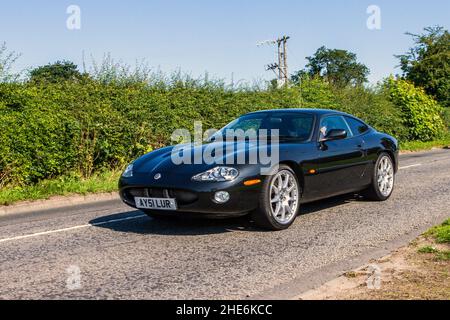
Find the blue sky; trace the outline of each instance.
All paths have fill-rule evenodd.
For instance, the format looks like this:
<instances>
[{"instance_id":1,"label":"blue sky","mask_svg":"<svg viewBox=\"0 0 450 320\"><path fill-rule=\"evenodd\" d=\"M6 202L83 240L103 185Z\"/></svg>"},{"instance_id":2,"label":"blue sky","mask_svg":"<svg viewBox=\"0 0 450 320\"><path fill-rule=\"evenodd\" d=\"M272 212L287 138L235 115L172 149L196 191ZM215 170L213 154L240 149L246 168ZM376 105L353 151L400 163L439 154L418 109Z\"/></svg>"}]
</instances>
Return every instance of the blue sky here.
<instances>
[{"instance_id":1,"label":"blue sky","mask_svg":"<svg viewBox=\"0 0 450 320\"><path fill-rule=\"evenodd\" d=\"M242 79L249 81L273 78L273 74L265 71L265 65L275 61L275 48L269 46L257 47L256 43L262 40L273 39L284 34L291 36L289 44L289 59L290 71L298 70L306 64L305 57L313 54L318 47L324 45L330 48L346 49L355 52L360 60L371 69L370 81L375 82L395 71L398 62L392 55L403 53L412 43L410 38L404 35L405 31L420 32L423 27L438 24L449 29L450 1L446 0L415 1L411 0L330 0L326 1L284 0L280 1L254 0L193 0L189 1L173 0L134 0L122 1L52 0L28 1L21 0L9 1L3 0L0 9L0 42L6 41L8 48L23 54L15 68L22 69L65 59L81 64L83 51L99 60L108 52L116 59L132 64L138 59L144 59L152 66L169 72L179 68L197 77L207 71L212 75L230 80L233 72L235 81ZM71 31L66 28L67 8L71 3L81 7L81 30ZM370 30L366 27L367 7L372 4L381 7L381 30Z\"/></svg>"}]
</instances>

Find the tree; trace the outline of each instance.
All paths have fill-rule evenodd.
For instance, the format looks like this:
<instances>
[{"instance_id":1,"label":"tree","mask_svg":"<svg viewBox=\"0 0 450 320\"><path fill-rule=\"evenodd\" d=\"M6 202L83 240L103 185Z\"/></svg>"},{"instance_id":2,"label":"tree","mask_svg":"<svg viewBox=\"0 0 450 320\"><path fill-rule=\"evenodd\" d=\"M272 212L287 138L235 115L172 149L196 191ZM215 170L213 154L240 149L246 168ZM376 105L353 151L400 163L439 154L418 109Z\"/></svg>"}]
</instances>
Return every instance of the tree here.
<instances>
[{"instance_id":1,"label":"tree","mask_svg":"<svg viewBox=\"0 0 450 320\"><path fill-rule=\"evenodd\" d=\"M403 72L403 78L412 82L417 86L424 88L427 94L431 95L444 106L450 107L450 33L442 27L437 26L435 27L428 27L424 29L425 33L419 35L410 33L406 33L413 38L415 45L405 54L396 56L400 61L400 66Z\"/></svg>"},{"instance_id":2,"label":"tree","mask_svg":"<svg viewBox=\"0 0 450 320\"><path fill-rule=\"evenodd\" d=\"M342 88L348 86L359 86L366 82L370 71L365 65L358 62L355 54L345 50L333 49L328 49L323 46L318 49L314 55L306 58L308 62L305 69L297 72L292 78L293 82L298 82L303 76L308 75L311 77L320 77L327 81L334 86Z\"/></svg>"},{"instance_id":3,"label":"tree","mask_svg":"<svg viewBox=\"0 0 450 320\"><path fill-rule=\"evenodd\" d=\"M30 81L33 82L56 83L60 82L80 80L83 76L78 70L78 66L69 61L57 61L59 62L38 67L34 69L30 72Z\"/></svg>"},{"instance_id":4,"label":"tree","mask_svg":"<svg viewBox=\"0 0 450 320\"><path fill-rule=\"evenodd\" d=\"M13 51L12 52L7 49L6 43L2 43L1 45L0 43L0 82L13 82L17 80L20 76L19 74L15 74L11 72L12 67L13 65L17 60L20 56L21 55Z\"/></svg>"}]
</instances>

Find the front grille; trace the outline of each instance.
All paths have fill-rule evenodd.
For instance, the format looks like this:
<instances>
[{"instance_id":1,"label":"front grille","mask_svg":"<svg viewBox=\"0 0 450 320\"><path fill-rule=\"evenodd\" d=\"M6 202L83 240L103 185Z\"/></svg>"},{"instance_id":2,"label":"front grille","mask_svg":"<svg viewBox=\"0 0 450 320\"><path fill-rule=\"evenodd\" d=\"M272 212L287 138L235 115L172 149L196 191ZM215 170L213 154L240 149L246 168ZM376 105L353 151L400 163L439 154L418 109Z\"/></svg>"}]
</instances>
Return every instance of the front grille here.
<instances>
[{"instance_id":1,"label":"front grille","mask_svg":"<svg viewBox=\"0 0 450 320\"><path fill-rule=\"evenodd\" d=\"M149 196L148 191L148 189L142 188L130 188L132 189L127 189L126 192L129 196L134 197L147 197Z\"/></svg>"},{"instance_id":2,"label":"front grille","mask_svg":"<svg viewBox=\"0 0 450 320\"><path fill-rule=\"evenodd\" d=\"M183 205L191 204L198 200L198 195L193 192L182 190L173 189L151 188L128 188L123 193L127 201L134 204L134 198L137 197L165 198L172 198L176 199L177 203Z\"/></svg>"}]
</instances>

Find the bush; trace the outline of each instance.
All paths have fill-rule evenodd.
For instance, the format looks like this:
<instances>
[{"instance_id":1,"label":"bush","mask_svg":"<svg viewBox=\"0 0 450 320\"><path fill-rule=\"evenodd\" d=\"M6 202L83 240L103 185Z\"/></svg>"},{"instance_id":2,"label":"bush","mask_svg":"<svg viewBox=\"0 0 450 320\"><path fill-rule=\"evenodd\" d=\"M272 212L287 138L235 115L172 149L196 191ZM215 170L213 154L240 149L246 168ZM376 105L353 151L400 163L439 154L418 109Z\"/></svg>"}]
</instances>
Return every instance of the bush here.
<instances>
[{"instance_id":1,"label":"bush","mask_svg":"<svg viewBox=\"0 0 450 320\"><path fill-rule=\"evenodd\" d=\"M127 163L138 156L170 143L171 132L179 128L193 129L194 120L202 121L204 129L221 127L240 115L256 110L279 108L324 108L340 110L355 114L379 130L403 136L400 113L381 91L362 88L339 92L334 91L326 82L316 79L302 81L300 85L285 89L275 90L246 89L230 90L220 83L176 78L167 83L147 84L140 82L106 82L85 78L78 80L58 83L0 83L0 186L11 185L31 185L44 179L73 174L86 177L106 169L120 169Z\"/></svg>"},{"instance_id":2,"label":"bush","mask_svg":"<svg viewBox=\"0 0 450 320\"><path fill-rule=\"evenodd\" d=\"M40 66L30 71L30 81L33 82L56 83L66 81L76 81L82 79L83 75L79 72L77 67L74 63L67 61L58 61L58 62L44 66Z\"/></svg>"},{"instance_id":3,"label":"bush","mask_svg":"<svg viewBox=\"0 0 450 320\"><path fill-rule=\"evenodd\" d=\"M439 104L424 92L424 90L416 87L412 84L404 80L395 80L391 78L386 81L386 85L391 101L400 108L402 113L403 123L408 130L408 140L430 141L441 136L445 131L444 121L441 116L443 111Z\"/></svg>"},{"instance_id":4,"label":"bush","mask_svg":"<svg viewBox=\"0 0 450 320\"><path fill-rule=\"evenodd\" d=\"M12 181L27 183L35 182L40 179L59 175L63 173L77 161L78 153L76 143L80 128L79 124L69 112L59 109L56 105L50 104L37 105L34 99L35 90L24 90L23 85L9 84L0 86L0 95L2 102L0 106L0 186Z\"/></svg>"},{"instance_id":5,"label":"bush","mask_svg":"<svg viewBox=\"0 0 450 320\"><path fill-rule=\"evenodd\" d=\"M402 119L402 114L395 104L390 101L388 96L382 87L369 88L359 87L357 88L348 88L335 92L343 111L347 112L365 120L369 124L378 130L391 135L402 141L406 141L408 138L408 130L404 125Z\"/></svg>"},{"instance_id":6,"label":"bush","mask_svg":"<svg viewBox=\"0 0 450 320\"><path fill-rule=\"evenodd\" d=\"M448 131L450 131L450 107L446 107L448 108L444 108L443 114L443 118Z\"/></svg>"},{"instance_id":7,"label":"bush","mask_svg":"<svg viewBox=\"0 0 450 320\"><path fill-rule=\"evenodd\" d=\"M85 79L81 82L11 84L7 83L0 84L0 186L33 184L41 180L75 172L87 177L99 170L121 168L132 159L153 149L169 144L171 133L178 128L192 129L194 120L202 120L205 127L221 127L242 113L267 108L295 106L296 93L280 91L269 93L262 91L251 91L231 92L219 87L176 85L172 87L154 87L141 84L122 86Z\"/></svg>"}]
</instances>

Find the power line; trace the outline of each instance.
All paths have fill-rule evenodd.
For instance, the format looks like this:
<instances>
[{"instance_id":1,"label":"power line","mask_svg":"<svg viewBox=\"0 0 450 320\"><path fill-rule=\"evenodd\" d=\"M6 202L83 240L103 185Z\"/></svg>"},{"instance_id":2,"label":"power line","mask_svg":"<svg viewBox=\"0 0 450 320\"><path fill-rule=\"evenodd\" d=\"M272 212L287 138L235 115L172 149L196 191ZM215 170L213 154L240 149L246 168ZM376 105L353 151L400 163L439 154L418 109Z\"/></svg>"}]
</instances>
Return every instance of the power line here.
<instances>
[{"instance_id":1,"label":"power line","mask_svg":"<svg viewBox=\"0 0 450 320\"><path fill-rule=\"evenodd\" d=\"M287 41L291 38L288 36L283 36L275 40L268 40L258 43L258 46L267 45L265 44L272 45L277 45L277 49L278 63L274 63L267 65L266 69L267 71L272 70L277 76L279 86L287 86L289 82L289 78L287 58Z\"/></svg>"}]
</instances>

